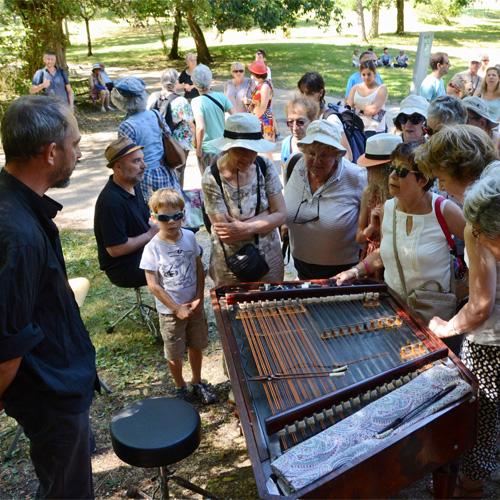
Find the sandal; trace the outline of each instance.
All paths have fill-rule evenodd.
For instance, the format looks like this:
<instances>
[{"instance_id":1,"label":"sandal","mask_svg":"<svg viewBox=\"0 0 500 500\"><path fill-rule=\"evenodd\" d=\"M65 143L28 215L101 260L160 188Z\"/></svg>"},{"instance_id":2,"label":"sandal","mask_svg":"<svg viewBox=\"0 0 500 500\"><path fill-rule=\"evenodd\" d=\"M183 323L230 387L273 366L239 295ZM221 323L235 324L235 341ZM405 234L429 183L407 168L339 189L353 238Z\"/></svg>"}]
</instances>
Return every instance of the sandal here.
<instances>
[{"instance_id":1,"label":"sandal","mask_svg":"<svg viewBox=\"0 0 500 500\"><path fill-rule=\"evenodd\" d=\"M453 498L460 499L479 499L483 497L483 486L476 488L466 488L463 483L461 476L459 476L456 483Z\"/></svg>"}]
</instances>

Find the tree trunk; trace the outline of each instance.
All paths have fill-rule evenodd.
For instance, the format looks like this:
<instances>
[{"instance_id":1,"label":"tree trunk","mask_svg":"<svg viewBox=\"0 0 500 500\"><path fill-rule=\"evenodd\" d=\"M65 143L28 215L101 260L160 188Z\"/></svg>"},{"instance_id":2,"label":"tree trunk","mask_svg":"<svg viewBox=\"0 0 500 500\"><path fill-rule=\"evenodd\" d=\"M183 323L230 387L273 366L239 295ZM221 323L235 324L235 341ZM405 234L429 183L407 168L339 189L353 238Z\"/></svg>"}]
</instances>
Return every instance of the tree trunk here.
<instances>
[{"instance_id":1,"label":"tree trunk","mask_svg":"<svg viewBox=\"0 0 500 500\"><path fill-rule=\"evenodd\" d=\"M358 33L360 41L363 42L368 42L366 35L364 20L362 0L356 0L356 8L357 20L359 29L359 33Z\"/></svg>"},{"instance_id":2,"label":"tree trunk","mask_svg":"<svg viewBox=\"0 0 500 500\"><path fill-rule=\"evenodd\" d=\"M372 15L371 26L369 34L370 38L377 38L379 35L379 22L380 4L379 0L375 0L372 5Z\"/></svg>"},{"instance_id":3,"label":"tree trunk","mask_svg":"<svg viewBox=\"0 0 500 500\"><path fill-rule=\"evenodd\" d=\"M197 57L199 63L208 64L214 60L210 54L205 38L200 26L195 20L190 9L188 13L187 20L189 27L197 49Z\"/></svg>"},{"instance_id":4,"label":"tree trunk","mask_svg":"<svg viewBox=\"0 0 500 500\"><path fill-rule=\"evenodd\" d=\"M89 21L90 21L88 17L86 17L84 18L87 36L88 53L87 54L88 57L93 56L92 50L92 46L90 30L90 25Z\"/></svg>"},{"instance_id":5,"label":"tree trunk","mask_svg":"<svg viewBox=\"0 0 500 500\"><path fill-rule=\"evenodd\" d=\"M181 59L178 50L179 37L181 30L182 14L179 8L176 9L174 20L174 25L172 39L172 45L170 53L168 58L173 60L177 60Z\"/></svg>"},{"instance_id":6,"label":"tree trunk","mask_svg":"<svg viewBox=\"0 0 500 500\"><path fill-rule=\"evenodd\" d=\"M54 34L54 52L56 53L57 65L58 68L63 69L69 74L69 70L66 58L66 44L67 46L66 38L64 33L63 24L64 18L59 18L61 19L55 20L56 27L56 31Z\"/></svg>"},{"instance_id":7,"label":"tree trunk","mask_svg":"<svg viewBox=\"0 0 500 500\"><path fill-rule=\"evenodd\" d=\"M397 25L396 34L400 34L398 35L404 34L404 0L396 0L397 12Z\"/></svg>"},{"instance_id":8,"label":"tree trunk","mask_svg":"<svg viewBox=\"0 0 500 500\"><path fill-rule=\"evenodd\" d=\"M65 34L67 42L67 46L71 46L70 35L69 31L68 22L67 18L65 18L64 23Z\"/></svg>"}]
</instances>

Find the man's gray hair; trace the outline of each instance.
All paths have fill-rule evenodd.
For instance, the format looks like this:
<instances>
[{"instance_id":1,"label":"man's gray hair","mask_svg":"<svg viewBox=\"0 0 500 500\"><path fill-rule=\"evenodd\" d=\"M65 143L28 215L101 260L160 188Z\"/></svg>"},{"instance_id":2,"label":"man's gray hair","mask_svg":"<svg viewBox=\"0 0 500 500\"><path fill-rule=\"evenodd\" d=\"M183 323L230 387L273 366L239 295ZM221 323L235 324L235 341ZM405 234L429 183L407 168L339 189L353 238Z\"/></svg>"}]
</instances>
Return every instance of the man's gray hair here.
<instances>
[{"instance_id":1,"label":"man's gray hair","mask_svg":"<svg viewBox=\"0 0 500 500\"><path fill-rule=\"evenodd\" d=\"M15 161L26 161L42 152L43 146L54 142L60 148L64 147L65 141L72 132L72 128L68 120L69 108L58 96L28 95L23 95L11 103L6 110L1 123L1 136L6 162Z\"/></svg>"},{"instance_id":2,"label":"man's gray hair","mask_svg":"<svg viewBox=\"0 0 500 500\"><path fill-rule=\"evenodd\" d=\"M175 91L176 84L178 79L178 72L174 69L169 69L164 72L163 73L161 77L161 84L163 88L164 89L170 91Z\"/></svg>"},{"instance_id":3,"label":"man's gray hair","mask_svg":"<svg viewBox=\"0 0 500 500\"><path fill-rule=\"evenodd\" d=\"M429 106L427 114L428 114L427 118L433 118L443 125L466 124L468 117L467 111L465 106L460 99L450 95L441 95L434 100Z\"/></svg>"},{"instance_id":4,"label":"man's gray hair","mask_svg":"<svg viewBox=\"0 0 500 500\"><path fill-rule=\"evenodd\" d=\"M500 161L495 161L487 165L478 181L475 183L466 191L463 210L465 219L472 225L476 225L487 238L492 239L500 236L500 218L498 214L500 213Z\"/></svg>"},{"instance_id":5,"label":"man's gray hair","mask_svg":"<svg viewBox=\"0 0 500 500\"><path fill-rule=\"evenodd\" d=\"M116 87L111 91L111 98L112 102L117 108L130 114L134 114L145 110L147 105L148 93L144 90L140 96L125 96L120 93Z\"/></svg>"},{"instance_id":6,"label":"man's gray hair","mask_svg":"<svg viewBox=\"0 0 500 500\"><path fill-rule=\"evenodd\" d=\"M212 79L212 73L210 69L206 66L200 63L193 71L192 75L192 79L193 83L198 90L204 91L209 90L211 85Z\"/></svg>"}]
</instances>

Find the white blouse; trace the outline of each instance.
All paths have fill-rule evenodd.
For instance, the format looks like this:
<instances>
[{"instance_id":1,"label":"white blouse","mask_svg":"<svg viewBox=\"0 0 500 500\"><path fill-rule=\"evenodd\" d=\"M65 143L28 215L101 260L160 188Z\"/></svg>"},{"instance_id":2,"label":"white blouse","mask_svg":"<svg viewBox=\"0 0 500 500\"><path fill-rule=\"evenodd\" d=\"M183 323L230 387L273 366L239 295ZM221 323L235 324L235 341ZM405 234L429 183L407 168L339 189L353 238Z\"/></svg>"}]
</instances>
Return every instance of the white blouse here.
<instances>
[{"instance_id":1,"label":"white blouse","mask_svg":"<svg viewBox=\"0 0 500 500\"><path fill-rule=\"evenodd\" d=\"M396 210L396 241L400 263L403 271L407 292L410 293L428 281L433 280L438 282L446 292L450 290L450 250L445 236L435 214L435 201L439 195L432 193L432 211L427 214L409 214ZM394 253L393 240L393 222L395 199L385 201L382 228L382 239L380 249L381 256L385 269L384 275L386 283L404 299L404 292L399 275ZM413 217L412 230L408 236L406 229L408 217ZM441 202L441 211L443 211L447 200Z\"/></svg>"}]
</instances>

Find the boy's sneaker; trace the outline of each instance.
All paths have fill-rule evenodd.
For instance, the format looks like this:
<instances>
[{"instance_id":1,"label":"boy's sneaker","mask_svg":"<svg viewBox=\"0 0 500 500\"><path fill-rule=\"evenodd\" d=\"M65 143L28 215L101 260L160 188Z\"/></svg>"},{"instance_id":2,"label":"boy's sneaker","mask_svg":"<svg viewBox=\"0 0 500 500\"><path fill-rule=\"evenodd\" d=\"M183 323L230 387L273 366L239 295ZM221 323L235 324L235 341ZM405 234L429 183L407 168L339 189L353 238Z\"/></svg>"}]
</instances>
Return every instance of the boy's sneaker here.
<instances>
[{"instance_id":1,"label":"boy's sneaker","mask_svg":"<svg viewBox=\"0 0 500 500\"><path fill-rule=\"evenodd\" d=\"M182 386L184 387L177 388L172 392L173 396L181 400L186 400L188 395L187 387L186 386Z\"/></svg>"},{"instance_id":2,"label":"boy's sneaker","mask_svg":"<svg viewBox=\"0 0 500 500\"><path fill-rule=\"evenodd\" d=\"M212 404L217 402L217 398L215 394L208 384L201 382L198 384L193 384L193 394L198 397L203 404Z\"/></svg>"}]
</instances>

